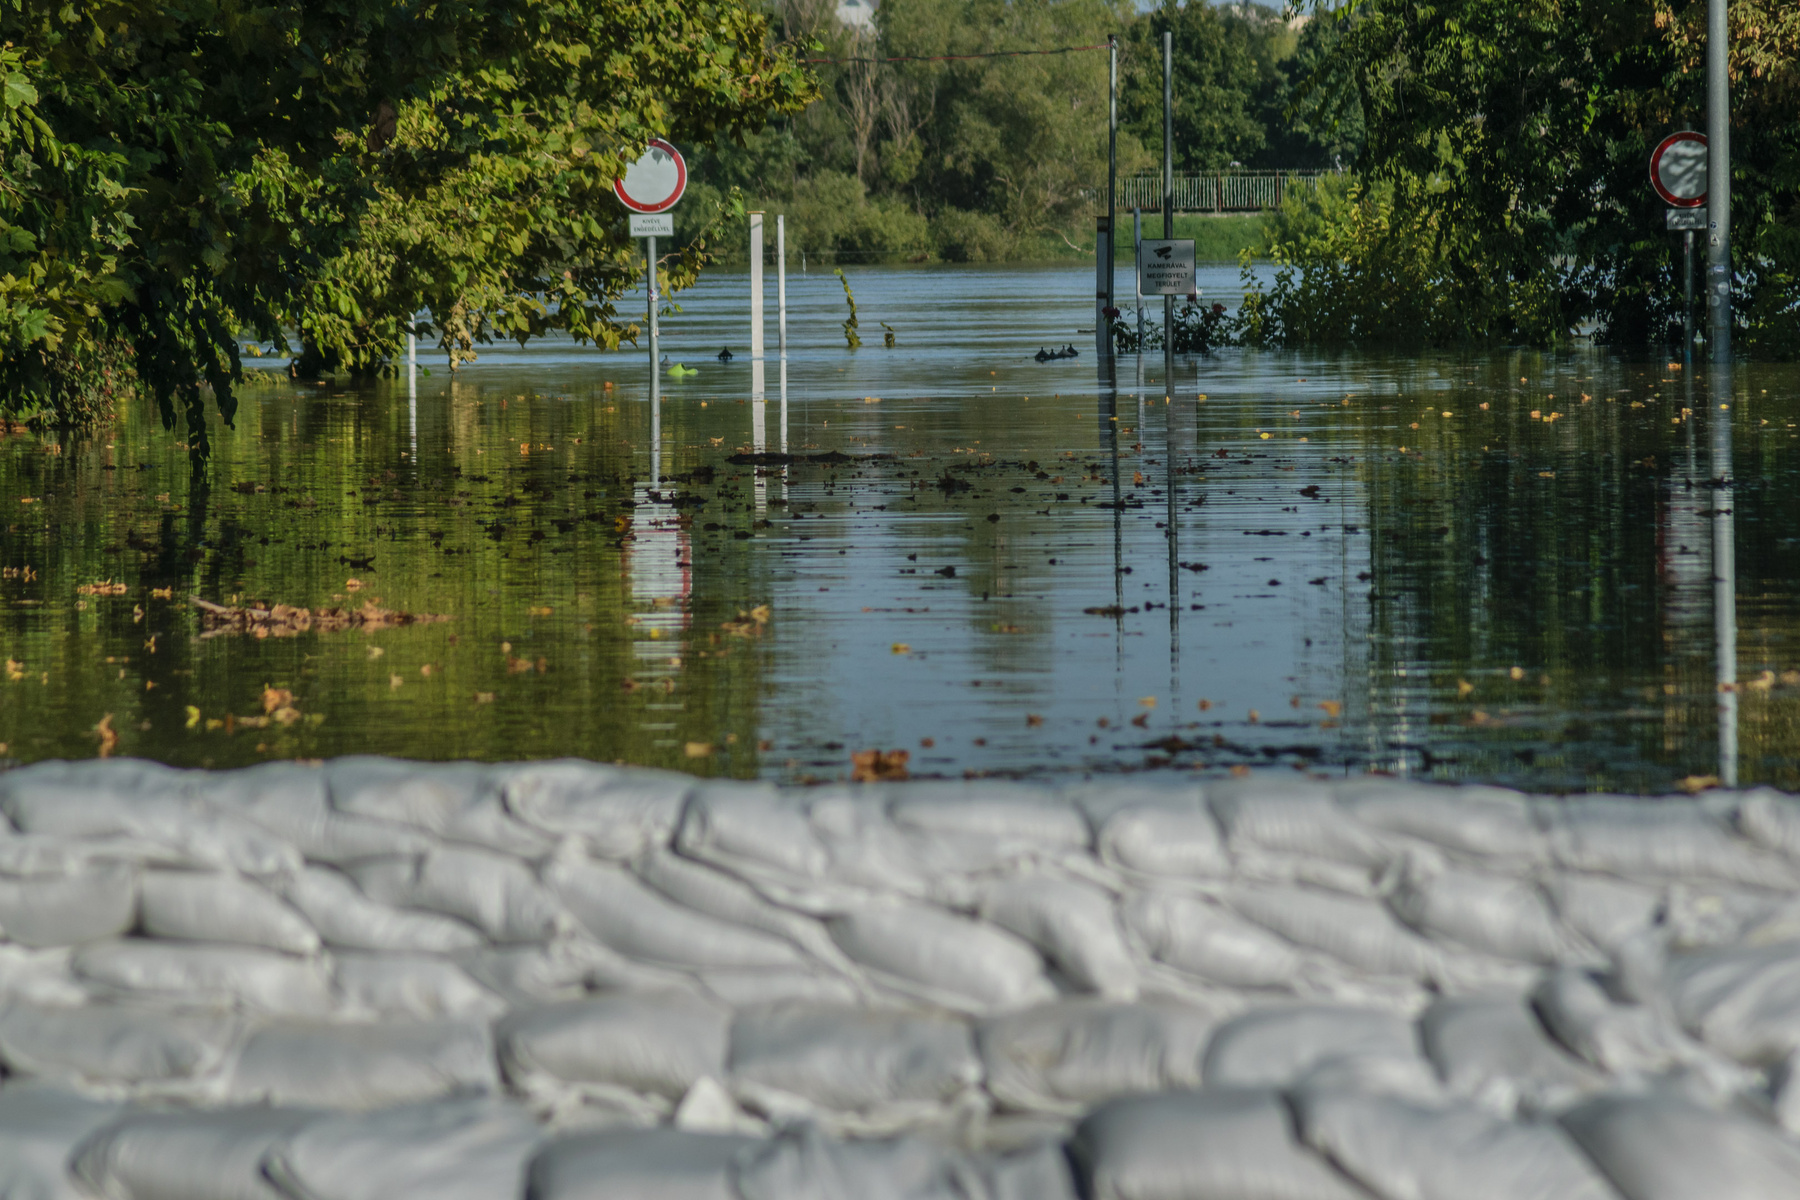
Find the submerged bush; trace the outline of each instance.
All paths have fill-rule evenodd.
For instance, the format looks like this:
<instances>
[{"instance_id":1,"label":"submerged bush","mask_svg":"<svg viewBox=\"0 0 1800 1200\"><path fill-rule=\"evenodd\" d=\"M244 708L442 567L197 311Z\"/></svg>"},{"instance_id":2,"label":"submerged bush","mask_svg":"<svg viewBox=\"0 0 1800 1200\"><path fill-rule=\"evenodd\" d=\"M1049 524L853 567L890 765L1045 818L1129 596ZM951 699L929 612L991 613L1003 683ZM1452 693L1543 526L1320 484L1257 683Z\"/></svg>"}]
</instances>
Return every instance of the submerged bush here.
<instances>
[{"instance_id":1,"label":"submerged bush","mask_svg":"<svg viewBox=\"0 0 1800 1200\"><path fill-rule=\"evenodd\" d=\"M114 420L119 400L135 398L141 393L135 353L130 343L117 338L97 340L90 349L29 350L0 365L0 417L28 425L78 428L102 425Z\"/></svg>"}]
</instances>

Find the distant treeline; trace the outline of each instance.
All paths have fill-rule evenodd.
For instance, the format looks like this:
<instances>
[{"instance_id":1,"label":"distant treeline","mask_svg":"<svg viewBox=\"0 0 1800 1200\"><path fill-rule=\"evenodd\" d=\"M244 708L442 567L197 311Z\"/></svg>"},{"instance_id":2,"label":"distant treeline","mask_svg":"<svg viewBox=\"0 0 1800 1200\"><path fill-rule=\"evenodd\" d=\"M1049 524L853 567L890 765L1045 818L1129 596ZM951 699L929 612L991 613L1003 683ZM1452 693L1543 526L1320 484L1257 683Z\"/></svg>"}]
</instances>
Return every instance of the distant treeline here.
<instances>
[{"instance_id":1,"label":"distant treeline","mask_svg":"<svg viewBox=\"0 0 1800 1200\"><path fill-rule=\"evenodd\" d=\"M816 261L995 260L1052 257L1092 243L1092 202L1104 194L1107 169L1107 54L1103 51L939 61L818 63L822 97L798 114L775 119L760 133L695 153L693 221L714 208L703 201L737 186L759 207L789 215L790 244ZM1287 19L1263 5L1169 5L1146 13L1106 0L882 0L871 30L846 29L835 17L836 0L783 0L773 22L783 36L809 46L812 59L854 59L964 55L1096 45L1116 33L1120 40L1120 173L1156 169L1162 150L1161 40L1165 29L1175 36L1175 169L1189 171L1232 166L1314 168L1353 163L1363 138L1354 91L1324 92L1309 84L1331 51L1334 23Z\"/></svg>"}]
</instances>

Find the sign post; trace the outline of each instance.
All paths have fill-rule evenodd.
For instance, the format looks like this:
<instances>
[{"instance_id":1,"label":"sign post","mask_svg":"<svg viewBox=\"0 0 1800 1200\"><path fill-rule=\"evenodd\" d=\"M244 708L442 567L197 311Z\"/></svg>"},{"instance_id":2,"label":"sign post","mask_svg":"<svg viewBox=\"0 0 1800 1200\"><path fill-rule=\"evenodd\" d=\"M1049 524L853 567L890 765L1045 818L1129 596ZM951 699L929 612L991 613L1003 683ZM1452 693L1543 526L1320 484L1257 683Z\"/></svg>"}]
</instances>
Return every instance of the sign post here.
<instances>
[{"instance_id":1,"label":"sign post","mask_svg":"<svg viewBox=\"0 0 1800 1200\"><path fill-rule=\"evenodd\" d=\"M673 145L662 139L652 139L644 155L627 169L624 177L615 181L613 189L619 200L631 211L630 235L645 238L650 374L650 396L654 415L659 416L660 392L660 371L658 353L658 299L656 277L656 237L673 237L673 220L671 210L685 191L687 170L684 159Z\"/></svg>"},{"instance_id":2,"label":"sign post","mask_svg":"<svg viewBox=\"0 0 1800 1200\"><path fill-rule=\"evenodd\" d=\"M1665 212L1666 229L1683 232L1684 303L1682 320L1685 362L1691 362L1692 351L1693 255L1694 232L1707 227L1707 208L1709 153L1707 137L1693 131L1680 131L1665 138L1654 150L1650 162L1650 177L1653 188L1670 207Z\"/></svg>"},{"instance_id":3,"label":"sign post","mask_svg":"<svg viewBox=\"0 0 1800 1200\"><path fill-rule=\"evenodd\" d=\"M1141 294L1169 297L1188 296L1196 292L1196 252L1194 239L1143 239L1140 243L1138 263L1139 287Z\"/></svg>"}]
</instances>

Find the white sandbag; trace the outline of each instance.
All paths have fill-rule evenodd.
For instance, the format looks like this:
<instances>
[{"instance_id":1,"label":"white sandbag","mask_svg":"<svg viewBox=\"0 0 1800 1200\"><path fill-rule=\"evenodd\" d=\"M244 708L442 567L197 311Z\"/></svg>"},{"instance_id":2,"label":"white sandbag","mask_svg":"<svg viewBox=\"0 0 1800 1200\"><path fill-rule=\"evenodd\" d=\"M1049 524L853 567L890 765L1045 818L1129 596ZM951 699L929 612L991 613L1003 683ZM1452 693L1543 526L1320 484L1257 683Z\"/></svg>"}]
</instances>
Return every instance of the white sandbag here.
<instances>
[{"instance_id":1,"label":"white sandbag","mask_svg":"<svg viewBox=\"0 0 1800 1200\"><path fill-rule=\"evenodd\" d=\"M1516 791L1477 785L1449 787L1385 779L1367 779L1335 785L1334 796L1341 808L1362 824L1387 834L1416 838L1469 857L1512 864L1539 863L1547 857L1548 846L1527 799Z\"/></svg>"},{"instance_id":2,"label":"white sandbag","mask_svg":"<svg viewBox=\"0 0 1800 1200\"><path fill-rule=\"evenodd\" d=\"M1432 939L1446 939L1476 951L1522 962L1548 964L1577 958L1582 950L1573 937L1560 928L1545 896L1529 881L1503 877L1452 867L1415 856L1409 857L1387 899L1391 911L1410 927Z\"/></svg>"},{"instance_id":3,"label":"white sandbag","mask_svg":"<svg viewBox=\"0 0 1800 1200\"><path fill-rule=\"evenodd\" d=\"M1328 787L1308 781L1253 775L1241 780L1228 780L1208 785L1206 800L1225 831L1231 850L1261 851L1332 860L1362 868L1376 869L1391 860L1398 846L1395 839L1358 822L1337 806Z\"/></svg>"},{"instance_id":4,"label":"white sandbag","mask_svg":"<svg viewBox=\"0 0 1800 1200\"><path fill-rule=\"evenodd\" d=\"M743 1200L972 1200L987 1200L986 1179L970 1157L952 1148L913 1137L878 1140L843 1141L825 1137L816 1128L800 1128L774 1138L734 1163L735 1194Z\"/></svg>"},{"instance_id":5,"label":"white sandbag","mask_svg":"<svg viewBox=\"0 0 1800 1200\"><path fill-rule=\"evenodd\" d=\"M1203 1062L1203 1077L1208 1087L1287 1086L1327 1062L1346 1059L1383 1058L1414 1062L1421 1057L1412 1023L1394 1014L1370 1009L1317 1005L1289 1005L1251 1010L1220 1025L1210 1041Z\"/></svg>"},{"instance_id":6,"label":"white sandbag","mask_svg":"<svg viewBox=\"0 0 1800 1200\"><path fill-rule=\"evenodd\" d=\"M1092 1000L1068 1000L990 1019L978 1026L977 1037L989 1091L1003 1107L1077 1115L1096 1103L1122 1094L1194 1088L1201 1084L1203 1055L1217 1019L1207 1011L1174 1002L1121 1003Z\"/></svg>"},{"instance_id":7,"label":"white sandbag","mask_svg":"<svg viewBox=\"0 0 1800 1200\"><path fill-rule=\"evenodd\" d=\"M491 1020L505 1011L508 1004L492 990L478 983L459 964L427 956L342 952L334 956L336 984L347 1014L358 1019L407 1019L424 1020L451 1017Z\"/></svg>"},{"instance_id":8,"label":"white sandbag","mask_svg":"<svg viewBox=\"0 0 1800 1200\"><path fill-rule=\"evenodd\" d=\"M0 1006L0 1058L9 1076L31 1076L66 1085L96 1086L152 1084L206 1075L218 1067L240 1035L240 1022L226 1016L172 1013L110 1005L55 1008L16 1002Z\"/></svg>"},{"instance_id":9,"label":"white sandbag","mask_svg":"<svg viewBox=\"0 0 1800 1200\"><path fill-rule=\"evenodd\" d=\"M10 1082L0 1090L0 1196L8 1200L91 1200L91 1195L67 1168L72 1154L90 1135L118 1116L120 1105L92 1100L47 1084Z\"/></svg>"},{"instance_id":10,"label":"white sandbag","mask_svg":"<svg viewBox=\"0 0 1800 1200\"><path fill-rule=\"evenodd\" d=\"M1317 950L1362 971L1414 980L1434 979L1443 969L1443 956L1438 949L1398 923L1385 907L1376 901L1298 887L1246 886L1229 891L1225 900L1239 914L1301 946Z\"/></svg>"},{"instance_id":11,"label":"white sandbag","mask_svg":"<svg viewBox=\"0 0 1800 1200\"><path fill-rule=\"evenodd\" d=\"M1647 799L1604 796L1580 796L1540 802L1556 862L1570 869L1614 874L1624 878L1650 881L1704 878L1790 889L1799 878L1793 864L1751 841L1734 836L1729 823L1684 797L1677 799Z\"/></svg>"},{"instance_id":12,"label":"white sandbag","mask_svg":"<svg viewBox=\"0 0 1800 1200\"><path fill-rule=\"evenodd\" d=\"M988 837L930 832L897 824L890 818L886 798L894 788L882 785L809 788L805 796L809 825L828 853L827 877L844 904L890 895L929 897L939 885L956 891L955 902L961 902L969 873L994 870L1032 857L1044 848L1035 843L1003 841Z\"/></svg>"},{"instance_id":13,"label":"white sandbag","mask_svg":"<svg viewBox=\"0 0 1800 1200\"><path fill-rule=\"evenodd\" d=\"M580 760L557 760L503 770L502 795L507 812L526 824L553 837L579 837L587 852L602 858L624 860L669 842L686 797L695 784L692 777L673 772L605 766Z\"/></svg>"},{"instance_id":14,"label":"white sandbag","mask_svg":"<svg viewBox=\"0 0 1800 1200\"><path fill-rule=\"evenodd\" d=\"M0 942L0 1001L16 1000L54 1007L76 1006L89 1002L91 989L74 975L71 964L73 947L34 949L11 943Z\"/></svg>"},{"instance_id":15,"label":"white sandbag","mask_svg":"<svg viewBox=\"0 0 1800 1200\"><path fill-rule=\"evenodd\" d=\"M129 866L100 864L63 876L12 878L0 876L0 937L30 947L71 945L117 936L131 929L137 918L137 871Z\"/></svg>"},{"instance_id":16,"label":"white sandbag","mask_svg":"<svg viewBox=\"0 0 1800 1200\"><path fill-rule=\"evenodd\" d=\"M394 823L498 852L535 857L547 852L555 843L553 838L516 820L505 810L495 770L475 763L421 763L367 756L353 756L332 760L325 768L332 806L340 812Z\"/></svg>"},{"instance_id":17,"label":"white sandbag","mask_svg":"<svg viewBox=\"0 0 1800 1200\"><path fill-rule=\"evenodd\" d=\"M1305 958L1289 941L1213 903L1191 897L1158 892L1143 892L1132 897L1121 910L1127 928L1147 954L1175 969L1204 980L1235 987L1268 988L1293 987L1305 965Z\"/></svg>"},{"instance_id":18,"label":"white sandbag","mask_svg":"<svg viewBox=\"0 0 1800 1200\"><path fill-rule=\"evenodd\" d=\"M451 954L482 946L482 935L467 923L442 914L398 908L376 902L364 894L346 875L328 867L311 866L277 885L282 897L308 921L326 945L376 951Z\"/></svg>"},{"instance_id":19,"label":"white sandbag","mask_svg":"<svg viewBox=\"0 0 1800 1200\"><path fill-rule=\"evenodd\" d=\"M853 1005L866 999L866 991L843 975L818 969L754 969L703 969L693 973L703 992L734 1008L792 1001L841 1006Z\"/></svg>"},{"instance_id":20,"label":"white sandbag","mask_svg":"<svg viewBox=\"0 0 1800 1200\"><path fill-rule=\"evenodd\" d=\"M1800 803L1795 798L1769 788L1756 788L1741 794L1732 812L1732 822L1737 832L1760 846L1793 859L1800 859Z\"/></svg>"},{"instance_id":21,"label":"white sandbag","mask_svg":"<svg viewBox=\"0 0 1800 1200\"><path fill-rule=\"evenodd\" d=\"M82 763L49 763L3 774L6 782L0 786L0 808L23 832L76 838L129 840L143 844L136 856L169 865L226 867L259 877L297 870L302 858L294 847L234 813L221 810L188 793L189 774L133 760L98 760Z\"/></svg>"},{"instance_id":22,"label":"white sandbag","mask_svg":"<svg viewBox=\"0 0 1800 1200\"><path fill-rule=\"evenodd\" d=\"M787 940L699 913L673 903L618 865L560 857L544 869L543 879L558 899L595 938L623 954L642 961L677 967L801 967L806 962L796 946Z\"/></svg>"},{"instance_id":23,"label":"white sandbag","mask_svg":"<svg viewBox=\"0 0 1800 1200\"><path fill-rule=\"evenodd\" d=\"M1673 956L1663 969L1667 997L1684 1030L1739 1062L1760 1065L1774 1064L1800 1048L1800 942L1788 942L1767 946L1734 947Z\"/></svg>"},{"instance_id":24,"label":"white sandbag","mask_svg":"<svg viewBox=\"0 0 1800 1200\"><path fill-rule=\"evenodd\" d=\"M560 1084L598 1084L675 1100L702 1078L724 1076L731 1013L722 1007L695 996L666 992L612 994L515 1010L496 1023L495 1032L501 1063L510 1083L527 1091L550 1091Z\"/></svg>"},{"instance_id":25,"label":"white sandbag","mask_svg":"<svg viewBox=\"0 0 1800 1200\"><path fill-rule=\"evenodd\" d=\"M1800 1195L1800 1149L1767 1126L1744 1116L1708 1109L1668 1095L1652 1093L1641 1095L1614 1094L1598 1097L1562 1115L1560 1123L1627 1200L1793 1200Z\"/></svg>"},{"instance_id":26,"label":"white sandbag","mask_svg":"<svg viewBox=\"0 0 1800 1200\"><path fill-rule=\"evenodd\" d=\"M112 1200L283 1200L283 1195L261 1172L262 1159L272 1148L321 1115L309 1110L252 1108L220 1111L136 1113L128 1115L97 1132L78 1149L71 1164L72 1173L96 1194Z\"/></svg>"},{"instance_id":27,"label":"white sandbag","mask_svg":"<svg viewBox=\"0 0 1800 1200\"><path fill-rule=\"evenodd\" d=\"M933 783L911 785L898 793L889 808L894 823L902 829L919 832L933 838L986 840L1003 846L1036 847L1051 850L1087 850L1092 834L1083 813L1068 801L1049 796L1037 788L991 783L977 785Z\"/></svg>"},{"instance_id":28,"label":"white sandbag","mask_svg":"<svg viewBox=\"0 0 1800 1200\"><path fill-rule=\"evenodd\" d=\"M111 990L194 1003L227 1003L268 1013L298 1015L324 1014L334 1006L329 977L323 963L270 951L243 947L201 945L128 939L82 946L70 960L77 977Z\"/></svg>"},{"instance_id":29,"label":"white sandbag","mask_svg":"<svg viewBox=\"0 0 1800 1200\"><path fill-rule=\"evenodd\" d=\"M1142 805L1123 808L1109 816L1099 830L1097 842L1100 860L1108 865L1152 876L1192 879L1218 879L1230 873L1231 865L1216 818L1195 796L1192 806L1183 808Z\"/></svg>"},{"instance_id":30,"label":"white sandbag","mask_svg":"<svg viewBox=\"0 0 1800 1200\"><path fill-rule=\"evenodd\" d=\"M983 888L978 913L985 920L1034 944L1074 988L1116 998L1134 998L1138 989L1137 970L1125 945L1111 896L1093 884L1045 875L1029 875L999 882Z\"/></svg>"},{"instance_id":31,"label":"white sandbag","mask_svg":"<svg viewBox=\"0 0 1800 1200\"><path fill-rule=\"evenodd\" d=\"M1522 1106L1535 1112L1555 1108L1601 1086L1605 1078L1551 1040L1528 1005L1517 995L1490 995L1439 999L1418 1020L1420 1043L1447 1088L1456 1095L1470 1098L1503 1115Z\"/></svg>"},{"instance_id":32,"label":"white sandbag","mask_svg":"<svg viewBox=\"0 0 1800 1200\"><path fill-rule=\"evenodd\" d=\"M1032 947L1008 933L922 905L895 902L860 907L828 921L828 930L841 949L854 961L923 996L963 1009L1014 1008L1053 997L1055 990L1043 974L1041 958Z\"/></svg>"},{"instance_id":33,"label":"white sandbag","mask_svg":"<svg viewBox=\"0 0 1800 1200\"><path fill-rule=\"evenodd\" d=\"M766 900L749 885L713 867L684 858L661 847L641 856L632 866L641 880L670 900L690 910L788 940L819 961L854 975L855 969L817 920L779 907Z\"/></svg>"},{"instance_id":34,"label":"white sandbag","mask_svg":"<svg viewBox=\"0 0 1800 1200\"><path fill-rule=\"evenodd\" d=\"M142 932L153 937L200 942L220 942L263 947L298 955L315 953L322 947L319 935L299 914L268 890L238 875L219 872L151 870L140 881L140 917Z\"/></svg>"},{"instance_id":35,"label":"white sandbag","mask_svg":"<svg viewBox=\"0 0 1800 1200\"><path fill-rule=\"evenodd\" d=\"M1069 1148L1090 1200L1327 1200L1367 1200L1366 1194L1294 1138L1288 1111L1278 1095L1265 1090L1211 1089L1122 1098L1106 1103L1080 1122Z\"/></svg>"},{"instance_id":36,"label":"white sandbag","mask_svg":"<svg viewBox=\"0 0 1800 1200\"><path fill-rule=\"evenodd\" d=\"M682 855L715 866L747 882L773 903L819 917L839 913L888 894L923 897L931 888L914 852L916 847L889 822L878 796L857 794L785 796L773 788L714 784L701 786L688 798L676 836L676 847Z\"/></svg>"},{"instance_id":37,"label":"white sandbag","mask_svg":"<svg viewBox=\"0 0 1800 1200\"><path fill-rule=\"evenodd\" d=\"M321 767L276 761L238 770L195 774L189 780L189 791L217 809L243 817L296 847L309 862L342 863L367 858L422 854L434 844L435 838L415 828L344 814L331 806L325 771Z\"/></svg>"},{"instance_id":38,"label":"white sandbag","mask_svg":"<svg viewBox=\"0 0 1800 1200\"><path fill-rule=\"evenodd\" d=\"M307 1125L270 1152L264 1162L265 1173L292 1200L500 1200L521 1194L527 1161L543 1137L540 1127L522 1107L497 1100L469 1099L399 1107L381 1111L324 1118Z\"/></svg>"},{"instance_id":39,"label":"white sandbag","mask_svg":"<svg viewBox=\"0 0 1800 1200\"><path fill-rule=\"evenodd\" d=\"M420 858L363 860L346 868L365 894L379 903L440 913L466 921L495 941L503 943L541 942L574 929L575 921L525 864L511 857L469 847L448 845L436 848Z\"/></svg>"},{"instance_id":40,"label":"white sandbag","mask_svg":"<svg viewBox=\"0 0 1800 1200\"><path fill-rule=\"evenodd\" d=\"M679 989L689 985L688 978L677 973L634 963L609 948L586 937L559 938L547 944L485 949L457 956L457 963L474 979L513 1005L528 1005L550 1001L579 998L596 989Z\"/></svg>"},{"instance_id":41,"label":"white sandbag","mask_svg":"<svg viewBox=\"0 0 1800 1200\"><path fill-rule=\"evenodd\" d=\"M761 1140L741 1136L698 1133L672 1129L649 1129L588 1134L560 1138L546 1145L531 1162L525 1200L744 1200L732 1183L733 1167L762 1145Z\"/></svg>"},{"instance_id":42,"label":"white sandbag","mask_svg":"<svg viewBox=\"0 0 1800 1200\"><path fill-rule=\"evenodd\" d=\"M1402 1098L1331 1089L1306 1088L1293 1098L1301 1139L1383 1200L1617 1200L1610 1186L1555 1124L1507 1121L1469 1104L1425 1105Z\"/></svg>"},{"instance_id":43,"label":"white sandbag","mask_svg":"<svg viewBox=\"0 0 1800 1200\"><path fill-rule=\"evenodd\" d=\"M1800 897L1748 887L1705 880L1670 884L1664 889L1659 930L1672 950L1695 950L1747 942L1762 944L1800 938Z\"/></svg>"},{"instance_id":44,"label":"white sandbag","mask_svg":"<svg viewBox=\"0 0 1800 1200\"><path fill-rule=\"evenodd\" d=\"M1532 1007L1544 1026L1559 1043L1589 1063L1609 1072L1655 1073L1698 1060L1693 1050L1675 1027L1652 1008L1639 1004L1616 1003L1593 975L1580 967L1569 966L1548 970L1531 995Z\"/></svg>"},{"instance_id":45,"label":"white sandbag","mask_svg":"<svg viewBox=\"0 0 1800 1200\"><path fill-rule=\"evenodd\" d=\"M755 1108L775 1118L808 1116L820 1113L888 1115L896 1121L927 1117L980 1083L981 1069L969 1028L961 1021L930 1015L791 1005L740 1012L731 1026L730 1083L735 1093Z\"/></svg>"},{"instance_id":46,"label":"white sandbag","mask_svg":"<svg viewBox=\"0 0 1800 1200\"><path fill-rule=\"evenodd\" d=\"M257 1030L248 1038L234 1066L228 1092L235 1103L312 1106L340 1109L365 1109L496 1090L498 1086L492 1039L486 1023L461 1019L370 1024L279 1024Z\"/></svg>"},{"instance_id":47,"label":"white sandbag","mask_svg":"<svg viewBox=\"0 0 1800 1200\"><path fill-rule=\"evenodd\" d=\"M1603 877L1560 873L1547 879L1543 886L1561 921L1568 927L1602 949L1613 950L1640 936L1657 922L1663 902L1663 896L1654 888Z\"/></svg>"},{"instance_id":48,"label":"white sandbag","mask_svg":"<svg viewBox=\"0 0 1800 1200\"><path fill-rule=\"evenodd\" d=\"M1077 1200L1078 1195L1068 1158L1059 1142L1045 1141L1010 1153L986 1157L978 1164L987 1184L987 1193L991 1200Z\"/></svg>"},{"instance_id":49,"label":"white sandbag","mask_svg":"<svg viewBox=\"0 0 1800 1200\"><path fill-rule=\"evenodd\" d=\"M104 848L104 839L74 839L55 835L19 833L0 813L0 877L19 879L66 876L87 870L92 863L120 860L131 861L140 856L134 854L110 855Z\"/></svg>"}]
</instances>

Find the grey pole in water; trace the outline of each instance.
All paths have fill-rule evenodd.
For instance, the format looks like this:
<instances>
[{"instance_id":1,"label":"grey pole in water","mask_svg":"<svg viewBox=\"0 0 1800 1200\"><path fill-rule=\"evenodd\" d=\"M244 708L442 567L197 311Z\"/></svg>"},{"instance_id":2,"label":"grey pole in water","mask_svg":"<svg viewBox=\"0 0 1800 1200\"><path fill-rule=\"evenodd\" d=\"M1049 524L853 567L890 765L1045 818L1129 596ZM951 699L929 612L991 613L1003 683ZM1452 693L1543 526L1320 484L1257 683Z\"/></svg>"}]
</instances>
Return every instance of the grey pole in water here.
<instances>
[{"instance_id":1,"label":"grey pole in water","mask_svg":"<svg viewBox=\"0 0 1800 1200\"><path fill-rule=\"evenodd\" d=\"M1172 31L1165 30L1163 37L1163 167L1162 190L1164 239L1172 239L1174 235L1172 149L1173 144L1172 123ZM1174 358L1172 332L1175 297L1164 295L1164 329L1165 393L1172 396Z\"/></svg>"},{"instance_id":2,"label":"grey pole in water","mask_svg":"<svg viewBox=\"0 0 1800 1200\"><path fill-rule=\"evenodd\" d=\"M650 400L653 406L653 423L659 421L660 389L660 370L658 354L658 302L656 272L656 240L654 236L646 237L646 271L648 318L648 333L650 376ZM653 478L652 487L657 486Z\"/></svg>"},{"instance_id":3,"label":"grey pole in water","mask_svg":"<svg viewBox=\"0 0 1800 1200\"><path fill-rule=\"evenodd\" d=\"M1104 269L1105 308L1116 310L1116 190L1118 114L1117 107L1118 50L1116 34L1108 34L1109 60L1108 159L1106 261ZM1104 344L1106 354L1111 355L1115 350L1109 321L1103 312Z\"/></svg>"},{"instance_id":4,"label":"grey pole in water","mask_svg":"<svg viewBox=\"0 0 1800 1200\"><path fill-rule=\"evenodd\" d=\"M1734 538L1731 410L1728 374L1715 370L1709 394L1715 402L1709 409L1712 427L1713 522L1712 539L1719 780L1724 787L1738 786L1738 710L1735 590L1735 542Z\"/></svg>"},{"instance_id":5,"label":"grey pole in water","mask_svg":"<svg viewBox=\"0 0 1800 1200\"><path fill-rule=\"evenodd\" d=\"M1707 132L1708 154L1707 195L1708 230L1706 292L1709 317L1709 347L1715 363L1730 360L1732 319L1730 238L1731 228L1731 180L1727 0L1708 0L1707 41Z\"/></svg>"},{"instance_id":6,"label":"grey pole in water","mask_svg":"<svg viewBox=\"0 0 1800 1200\"><path fill-rule=\"evenodd\" d=\"M787 315L785 259L785 214L778 214L776 230L777 254L778 304L778 351L781 357L785 358L787 352L786 341L786 319Z\"/></svg>"}]
</instances>

